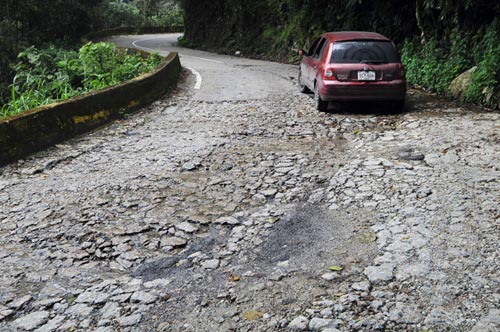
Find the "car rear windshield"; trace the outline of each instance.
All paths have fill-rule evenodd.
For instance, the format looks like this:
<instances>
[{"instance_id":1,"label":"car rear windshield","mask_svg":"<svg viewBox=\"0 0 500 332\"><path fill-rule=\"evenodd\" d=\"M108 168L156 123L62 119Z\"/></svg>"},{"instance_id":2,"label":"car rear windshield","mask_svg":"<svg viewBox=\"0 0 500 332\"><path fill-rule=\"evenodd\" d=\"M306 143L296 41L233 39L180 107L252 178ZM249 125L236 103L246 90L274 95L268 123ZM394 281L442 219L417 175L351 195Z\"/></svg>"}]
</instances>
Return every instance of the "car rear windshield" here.
<instances>
[{"instance_id":1,"label":"car rear windshield","mask_svg":"<svg viewBox=\"0 0 500 332\"><path fill-rule=\"evenodd\" d=\"M396 63L400 62L399 58L393 44L389 41L360 40L358 41L351 41L333 42L333 52L331 60L331 63Z\"/></svg>"}]
</instances>

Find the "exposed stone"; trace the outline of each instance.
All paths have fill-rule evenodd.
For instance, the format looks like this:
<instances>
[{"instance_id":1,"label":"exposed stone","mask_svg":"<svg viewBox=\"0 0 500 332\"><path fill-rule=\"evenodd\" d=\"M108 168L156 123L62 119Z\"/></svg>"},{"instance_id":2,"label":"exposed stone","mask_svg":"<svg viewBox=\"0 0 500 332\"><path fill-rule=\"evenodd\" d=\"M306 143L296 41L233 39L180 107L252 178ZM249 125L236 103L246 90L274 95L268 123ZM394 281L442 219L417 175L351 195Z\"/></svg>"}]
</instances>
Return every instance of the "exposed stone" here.
<instances>
[{"instance_id":1,"label":"exposed stone","mask_svg":"<svg viewBox=\"0 0 500 332\"><path fill-rule=\"evenodd\" d=\"M288 329L294 331L305 331L308 327L309 320L305 317L303 316L297 316L299 317L295 317L288 325Z\"/></svg>"},{"instance_id":2,"label":"exposed stone","mask_svg":"<svg viewBox=\"0 0 500 332\"><path fill-rule=\"evenodd\" d=\"M52 332L57 331L57 329L61 326L65 319L65 317L61 315L58 315L52 319L47 322L47 323L35 330L37 332Z\"/></svg>"},{"instance_id":3,"label":"exposed stone","mask_svg":"<svg viewBox=\"0 0 500 332\"><path fill-rule=\"evenodd\" d=\"M153 294L141 291L140 291L132 294L132 295L130 299L133 303L141 302L139 303L149 304L153 303L157 300L157 296L153 295Z\"/></svg>"},{"instance_id":4,"label":"exposed stone","mask_svg":"<svg viewBox=\"0 0 500 332\"><path fill-rule=\"evenodd\" d=\"M31 331L39 327L47 322L49 317L49 312L47 311L36 311L21 317L15 320L13 324L18 328L29 331Z\"/></svg>"},{"instance_id":5,"label":"exposed stone","mask_svg":"<svg viewBox=\"0 0 500 332\"><path fill-rule=\"evenodd\" d=\"M102 319L110 319L119 317L121 312L121 309L119 304L115 302L109 302L105 304L105 306L101 309L102 315Z\"/></svg>"},{"instance_id":6,"label":"exposed stone","mask_svg":"<svg viewBox=\"0 0 500 332\"><path fill-rule=\"evenodd\" d=\"M186 222L182 222L184 223L177 224L175 227L178 229L187 233L192 233L197 231L198 229L199 228L195 226L190 223Z\"/></svg>"},{"instance_id":7,"label":"exposed stone","mask_svg":"<svg viewBox=\"0 0 500 332\"><path fill-rule=\"evenodd\" d=\"M237 218L231 217L222 217L215 220L215 223L223 224L236 225L240 223Z\"/></svg>"},{"instance_id":8,"label":"exposed stone","mask_svg":"<svg viewBox=\"0 0 500 332\"><path fill-rule=\"evenodd\" d=\"M471 83L471 78L474 72L477 70L477 66L475 66L470 69L456 77L451 83L449 87L450 92L453 97L462 101L465 100L466 93Z\"/></svg>"},{"instance_id":9,"label":"exposed stone","mask_svg":"<svg viewBox=\"0 0 500 332\"><path fill-rule=\"evenodd\" d=\"M32 297L31 295L27 295L22 297L21 297L14 300L8 304L8 307L13 309L18 310L22 307L32 299Z\"/></svg>"},{"instance_id":10,"label":"exposed stone","mask_svg":"<svg viewBox=\"0 0 500 332\"><path fill-rule=\"evenodd\" d=\"M366 281L362 281L362 282L353 283L351 287L355 290L362 291L366 292L369 291L370 287L370 283Z\"/></svg>"},{"instance_id":11,"label":"exposed stone","mask_svg":"<svg viewBox=\"0 0 500 332\"><path fill-rule=\"evenodd\" d=\"M309 329L313 331L321 331L329 325L332 321L331 319L326 319L314 317L309 322Z\"/></svg>"},{"instance_id":12,"label":"exposed stone","mask_svg":"<svg viewBox=\"0 0 500 332\"><path fill-rule=\"evenodd\" d=\"M138 325L142 318L142 315L140 314L134 314L132 315L121 317L116 320L118 324L122 327L126 327Z\"/></svg>"},{"instance_id":13,"label":"exposed stone","mask_svg":"<svg viewBox=\"0 0 500 332\"><path fill-rule=\"evenodd\" d=\"M88 317L92 311L94 309L93 308L85 304L80 303L71 306L66 310L65 314L70 315L68 316L84 317Z\"/></svg>"},{"instance_id":14,"label":"exposed stone","mask_svg":"<svg viewBox=\"0 0 500 332\"><path fill-rule=\"evenodd\" d=\"M161 241L162 246L180 247L186 245L188 241L186 239L174 236L170 237L162 238Z\"/></svg>"},{"instance_id":15,"label":"exposed stone","mask_svg":"<svg viewBox=\"0 0 500 332\"><path fill-rule=\"evenodd\" d=\"M383 281L389 281L393 279L394 275L393 273L394 267L392 264L383 264L379 266L371 266L367 267L364 271L365 274L372 283Z\"/></svg>"},{"instance_id":16,"label":"exposed stone","mask_svg":"<svg viewBox=\"0 0 500 332\"><path fill-rule=\"evenodd\" d=\"M321 276L322 279L329 281L335 280L339 278L340 277L339 273L335 272L329 272L322 275Z\"/></svg>"},{"instance_id":17,"label":"exposed stone","mask_svg":"<svg viewBox=\"0 0 500 332\"><path fill-rule=\"evenodd\" d=\"M215 269L219 267L220 261L217 259L210 259L212 260L207 260L203 262L202 262L201 266L205 269Z\"/></svg>"}]
</instances>

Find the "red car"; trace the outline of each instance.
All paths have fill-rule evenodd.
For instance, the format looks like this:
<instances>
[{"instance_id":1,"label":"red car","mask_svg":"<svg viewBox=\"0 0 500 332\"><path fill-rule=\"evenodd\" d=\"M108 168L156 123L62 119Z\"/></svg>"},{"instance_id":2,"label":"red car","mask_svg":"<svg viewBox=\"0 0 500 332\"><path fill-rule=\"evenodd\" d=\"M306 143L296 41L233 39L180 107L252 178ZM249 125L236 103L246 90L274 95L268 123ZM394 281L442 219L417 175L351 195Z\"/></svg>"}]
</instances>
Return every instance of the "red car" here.
<instances>
[{"instance_id":1,"label":"red car","mask_svg":"<svg viewBox=\"0 0 500 332\"><path fill-rule=\"evenodd\" d=\"M406 92L406 85L405 72L394 45L391 40L381 34L370 32L330 32L322 35L314 41L308 52L298 51L303 57L300 65L299 80L299 87L302 92L314 91L316 107L319 111L326 111L330 101L388 101L398 109L403 108Z\"/></svg>"}]
</instances>

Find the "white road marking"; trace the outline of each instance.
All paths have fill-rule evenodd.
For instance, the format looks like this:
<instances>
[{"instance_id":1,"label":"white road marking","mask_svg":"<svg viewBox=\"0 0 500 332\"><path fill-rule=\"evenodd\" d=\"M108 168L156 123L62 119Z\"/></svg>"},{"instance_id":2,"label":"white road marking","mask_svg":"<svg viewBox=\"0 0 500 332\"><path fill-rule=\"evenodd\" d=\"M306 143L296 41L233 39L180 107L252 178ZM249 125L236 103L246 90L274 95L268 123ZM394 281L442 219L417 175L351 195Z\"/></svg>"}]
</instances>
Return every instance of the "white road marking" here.
<instances>
[{"instance_id":1,"label":"white road marking","mask_svg":"<svg viewBox=\"0 0 500 332\"><path fill-rule=\"evenodd\" d=\"M137 42L147 41L157 39L162 37L153 37L155 38L142 39L136 40L132 42L132 45L136 48L152 52L159 52L159 50L151 49L152 48L143 47L138 45ZM194 87L195 91L201 89L202 79L201 74L197 71L194 69L190 67L184 67L189 70L195 75L196 79L196 83ZM219 61L202 58L195 57L191 56L188 56L188 57L201 59L202 60L220 63L224 63ZM184 56L182 55L179 53L180 56Z\"/></svg>"},{"instance_id":2,"label":"white road marking","mask_svg":"<svg viewBox=\"0 0 500 332\"><path fill-rule=\"evenodd\" d=\"M187 55L183 55L179 53L181 56L197 59L206 61L220 64L224 64L224 62L216 60L200 57L193 56Z\"/></svg>"},{"instance_id":3,"label":"white road marking","mask_svg":"<svg viewBox=\"0 0 500 332\"><path fill-rule=\"evenodd\" d=\"M142 49L148 51L157 52L161 51L158 49L153 49L141 46L140 46L136 43L140 42L153 40L163 38L158 36L156 37L136 40L132 42L133 46L139 49ZM216 60L206 58L187 55L179 53L180 56L182 56L197 59L215 63L224 64L224 62Z\"/></svg>"},{"instance_id":4,"label":"white road marking","mask_svg":"<svg viewBox=\"0 0 500 332\"><path fill-rule=\"evenodd\" d=\"M156 38L152 38L142 39L136 40L132 42L132 45L137 48L146 48L144 47L137 45L137 42L140 42L152 40L156 39L157 37ZM152 50L148 48L147 48L148 50Z\"/></svg>"},{"instance_id":5,"label":"white road marking","mask_svg":"<svg viewBox=\"0 0 500 332\"><path fill-rule=\"evenodd\" d=\"M195 90L199 90L201 87L202 82L202 78L200 73L194 69L190 67L184 67L186 68L192 72L195 75L196 79L196 83L194 87Z\"/></svg>"}]
</instances>

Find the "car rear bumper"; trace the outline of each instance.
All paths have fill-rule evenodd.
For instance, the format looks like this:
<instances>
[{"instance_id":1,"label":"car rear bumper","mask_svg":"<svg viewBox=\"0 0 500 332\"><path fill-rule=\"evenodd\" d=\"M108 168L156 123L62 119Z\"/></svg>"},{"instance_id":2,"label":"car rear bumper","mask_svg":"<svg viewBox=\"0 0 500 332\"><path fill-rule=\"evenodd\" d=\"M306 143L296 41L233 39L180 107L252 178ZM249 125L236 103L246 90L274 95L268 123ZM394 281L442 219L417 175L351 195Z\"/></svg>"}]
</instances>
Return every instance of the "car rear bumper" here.
<instances>
[{"instance_id":1,"label":"car rear bumper","mask_svg":"<svg viewBox=\"0 0 500 332\"><path fill-rule=\"evenodd\" d=\"M405 99L406 93L406 80L394 80L392 81L366 82L353 82L331 81L324 81L322 85L319 88L319 93L322 100L327 101L401 101Z\"/></svg>"}]
</instances>

